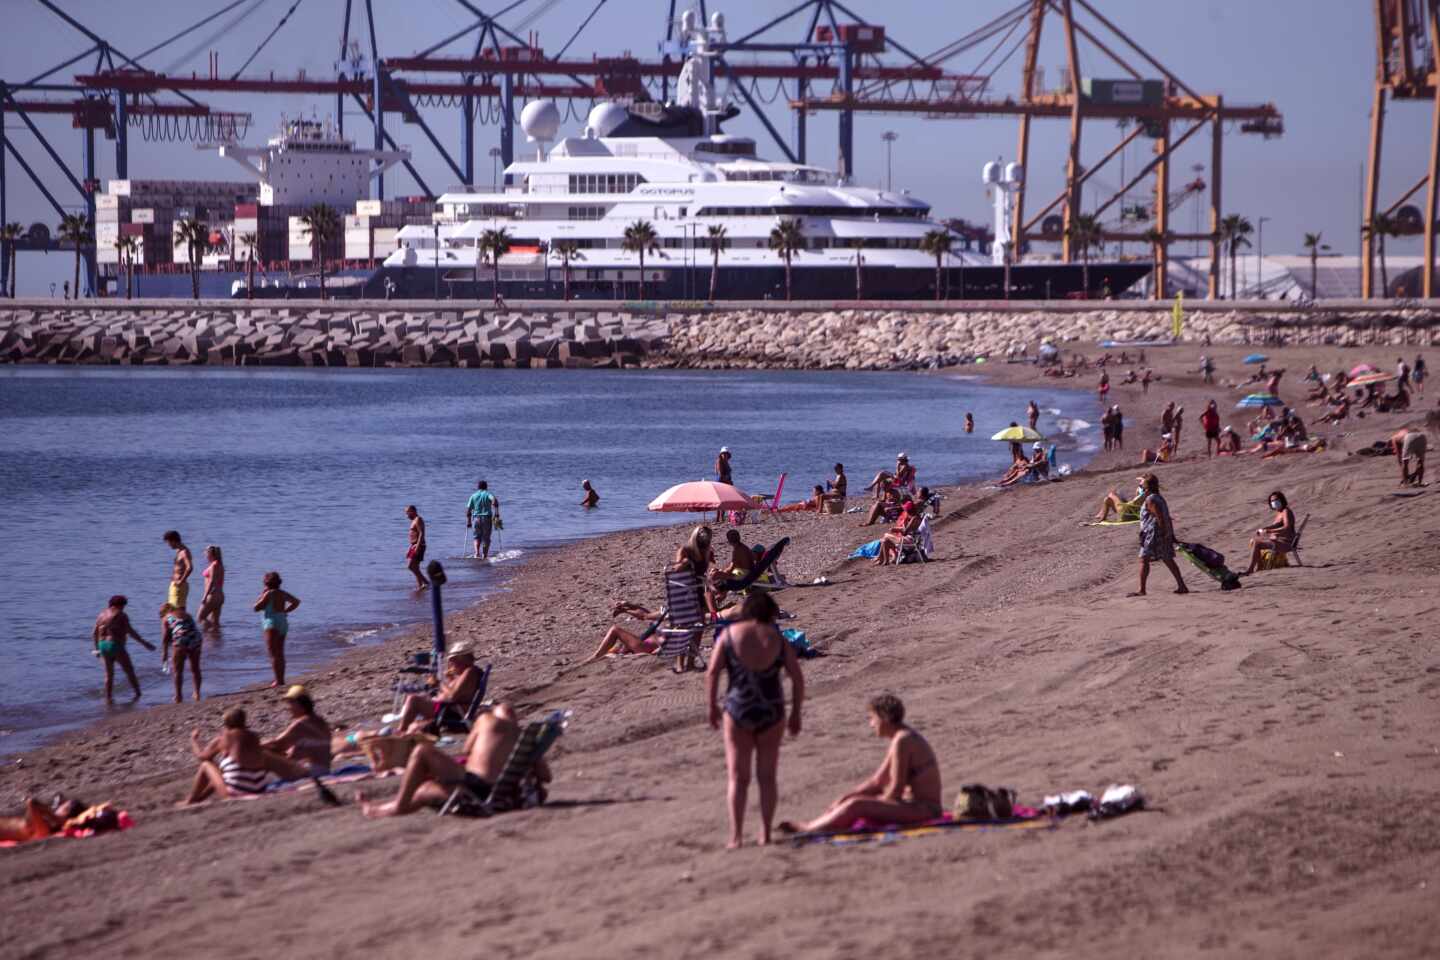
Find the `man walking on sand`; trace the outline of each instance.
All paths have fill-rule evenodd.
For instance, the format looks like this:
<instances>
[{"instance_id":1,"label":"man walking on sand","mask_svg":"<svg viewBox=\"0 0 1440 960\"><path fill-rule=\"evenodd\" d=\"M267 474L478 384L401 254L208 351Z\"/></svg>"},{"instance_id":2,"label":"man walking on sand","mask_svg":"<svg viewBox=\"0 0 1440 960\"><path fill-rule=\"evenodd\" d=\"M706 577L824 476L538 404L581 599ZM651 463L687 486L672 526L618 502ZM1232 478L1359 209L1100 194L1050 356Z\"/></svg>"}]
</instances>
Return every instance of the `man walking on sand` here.
<instances>
[{"instance_id":1,"label":"man walking on sand","mask_svg":"<svg viewBox=\"0 0 1440 960\"><path fill-rule=\"evenodd\" d=\"M191 551L182 541L179 533L173 529L164 533L163 538L164 542L175 551L167 600L170 605L179 609L186 609L188 597L188 581L194 567Z\"/></svg>"},{"instance_id":2,"label":"man walking on sand","mask_svg":"<svg viewBox=\"0 0 1440 960\"><path fill-rule=\"evenodd\" d=\"M1390 439L1400 470L1400 485L1424 486L1424 469L1427 444L1427 435L1423 432L1404 428L1391 435Z\"/></svg>"},{"instance_id":3,"label":"man walking on sand","mask_svg":"<svg viewBox=\"0 0 1440 960\"><path fill-rule=\"evenodd\" d=\"M477 482L477 489L470 497L467 503L466 519L467 527L472 529L475 549L472 559L488 559L493 525L499 520L499 501L488 489L488 484L484 479Z\"/></svg>"},{"instance_id":4,"label":"man walking on sand","mask_svg":"<svg viewBox=\"0 0 1440 960\"><path fill-rule=\"evenodd\" d=\"M414 505L408 505L405 510L405 515L410 521L408 534L409 544L406 556L407 568L415 577L418 591L426 588L431 585L420 572L420 565L424 560L426 548L425 529L424 521Z\"/></svg>"}]
</instances>

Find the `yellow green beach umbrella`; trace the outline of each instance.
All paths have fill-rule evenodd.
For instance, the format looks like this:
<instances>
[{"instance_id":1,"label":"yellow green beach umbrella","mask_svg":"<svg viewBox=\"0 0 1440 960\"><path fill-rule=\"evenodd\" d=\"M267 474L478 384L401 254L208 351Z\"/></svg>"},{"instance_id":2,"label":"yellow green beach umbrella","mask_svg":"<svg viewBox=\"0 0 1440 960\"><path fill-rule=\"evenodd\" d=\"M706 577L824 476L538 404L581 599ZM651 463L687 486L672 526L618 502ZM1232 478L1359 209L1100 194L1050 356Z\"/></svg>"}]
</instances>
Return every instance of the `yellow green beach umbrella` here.
<instances>
[{"instance_id":1,"label":"yellow green beach umbrella","mask_svg":"<svg viewBox=\"0 0 1440 960\"><path fill-rule=\"evenodd\" d=\"M1015 426L1004 429L990 438L995 441L1021 442L1028 441L1039 441L1045 438L1029 426Z\"/></svg>"}]
</instances>

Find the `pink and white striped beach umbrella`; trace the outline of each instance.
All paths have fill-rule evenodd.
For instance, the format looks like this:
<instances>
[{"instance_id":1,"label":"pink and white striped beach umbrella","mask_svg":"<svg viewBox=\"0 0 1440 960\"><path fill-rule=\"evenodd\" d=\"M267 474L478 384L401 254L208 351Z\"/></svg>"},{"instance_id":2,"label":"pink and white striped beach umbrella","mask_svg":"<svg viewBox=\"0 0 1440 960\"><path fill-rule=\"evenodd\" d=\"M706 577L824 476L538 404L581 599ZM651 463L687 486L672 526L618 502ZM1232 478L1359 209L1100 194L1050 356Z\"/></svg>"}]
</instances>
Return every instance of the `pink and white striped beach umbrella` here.
<instances>
[{"instance_id":1,"label":"pink and white striped beach umbrella","mask_svg":"<svg viewBox=\"0 0 1440 960\"><path fill-rule=\"evenodd\" d=\"M727 510L750 510L754 505L748 496L732 485L703 480L683 483L673 486L657 497L648 506L649 511L676 512L697 512Z\"/></svg>"}]
</instances>

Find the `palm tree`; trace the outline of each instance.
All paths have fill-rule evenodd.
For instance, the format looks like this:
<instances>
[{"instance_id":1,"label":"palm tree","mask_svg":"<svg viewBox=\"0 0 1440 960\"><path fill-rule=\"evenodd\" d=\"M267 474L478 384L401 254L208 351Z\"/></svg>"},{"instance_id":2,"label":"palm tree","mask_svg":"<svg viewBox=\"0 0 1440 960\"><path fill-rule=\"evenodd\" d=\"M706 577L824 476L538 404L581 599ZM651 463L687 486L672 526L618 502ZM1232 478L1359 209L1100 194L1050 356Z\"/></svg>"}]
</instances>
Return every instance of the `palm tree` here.
<instances>
[{"instance_id":1,"label":"palm tree","mask_svg":"<svg viewBox=\"0 0 1440 960\"><path fill-rule=\"evenodd\" d=\"M581 260L586 259L575 240L564 239L551 242L549 250L550 254L558 257L562 260L563 282L563 300L570 301L571 265L572 260Z\"/></svg>"},{"instance_id":2,"label":"palm tree","mask_svg":"<svg viewBox=\"0 0 1440 960\"><path fill-rule=\"evenodd\" d=\"M792 258L805 250L805 241L800 220L796 218L785 218L778 221L768 237L768 246L778 254L784 262L785 273L786 301L792 300Z\"/></svg>"},{"instance_id":3,"label":"palm tree","mask_svg":"<svg viewBox=\"0 0 1440 960\"><path fill-rule=\"evenodd\" d=\"M638 254L640 278L639 289L639 300L645 300L645 287L644 260L647 252L659 254L658 236L650 221L637 220L625 229L621 245L622 250Z\"/></svg>"},{"instance_id":4,"label":"palm tree","mask_svg":"<svg viewBox=\"0 0 1440 960\"><path fill-rule=\"evenodd\" d=\"M1090 292L1089 276L1088 269L1090 252L1092 248L1098 251L1103 251L1103 238L1102 227L1099 221L1094 215L1081 213L1073 217L1067 231L1073 248L1078 247L1082 260L1082 279L1087 300Z\"/></svg>"},{"instance_id":5,"label":"palm tree","mask_svg":"<svg viewBox=\"0 0 1440 960\"><path fill-rule=\"evenodd\" d=\"M511 248L513 238L506 228L486 229L482 234L477 251L477 272L479 263L489 257L493 270L493 301L496 306L500 306L501 298L499 283L499 259L508 253Z\"/></svg>"},{"instance_id":6,"label":"palm tree","mask_svg":"<svg viewBox=\"0 0 1440 960\"><path fill-rule=\"evenodd\" d=\"M1311 284L1310 295L1312 299L1318 299L1318 258L1320 251L1329 249L1329 245L1322 242L1322 232L1315 233L1305 233L1302 246L1309 251L1310 263L1310 274Z\"/></svg>"},{"instance_id":7,"label":"palm tree","mask_svg":"<svg viewBox=\"0 0 1440 960\"><path fill-rule=\"evenodd\" d=\"M322 302L327 298L325 282L325 252L341 229L341 219L339 214L327 204L319 203L310 207L300 218L304 234L310 238L319 269L320 290Z\"/></svg>"},{"instance_id":8,"label":"palm tree","mask_svg":"<svg viewBox=\"0 0 1440 960\"><path fill-rule=\"evenodd\" d=\"M139 244L135 238L130 236L120 237L114 244L119 254L121 266L125 269L126 277L126 300L133 299L133 284L135 261L135 256L139 248Z\"/></svg>"},{"instance_id":9,"label":"palm tree","mask_svg":"<svg viewBox=\"0 0 1440 960\"><path fill-rule=\"evenodd\" d=\"M258 238L255 233L244 233L238 239L240 244L246 248L246 272L247 276L246 293L247 300L253 300L253 288L255 257Z\"/></svg>"},{"instance_id":10,"label":"palm tree","mask_svg":"<svg viewBox=\"0 0 1440 960\"><path fill-rule=\"evenodd\" d=\"M1253 232L1253 226L1248 219L1240 215L1233 214L1222 218L1220 225L1220 237L1222 245L1227 246L1230 260L1231 288L1231 299L1237 299L1237 275L1236 260L1239 248L1251 246L1248 238Z\"/></svg>"},{"instance_id":11,"label":"palm tree","mask_svg":"<svg viewBox=\"0 0 1440 960\"><path fill-rule=\"evenodd\" d=\"M192 282L192 295L197 301L200 297L199 280L200 259L209 247L209 226L203 221L192 217L176 222L175 229L177 238L187 246Z\"/></svg>"},{"instance_id":12,"label":"palm tree","mask_svg":"<svg viewBox=\"0 0 1440 960\"><path fill-rule=\"evenodd\" d=\"M72 244L75 253L74 268L74 283L72 289L77 300L80 295L79 283L81 259L84 248L92 242L92 229L90 219L85 214L65 214L58 226L58 233L60 241Z\"/></svg>"},{"instance_id":13,"label":"palm tree","mask_svg":"<svg viewBox=\"0 0 1440 960\"><path fill-rule=\"evenodd\" d=\"M955 240L954 236L948 229L931 229L922 236L919 249L935 258L935 297L937 301L942 299L942 263L944 256L952 253Z\"/></svg>"},{"instance_id":14,"label":"palm tree","mask_svg":"<svg viewBox=\"0 0 1440 960\"><path fill-rule=\"evenodd\" d=\"M728 246L727 233L726 227L722 225L711 225L707 229L709 249L712 254L712 269L709 290L709 301L714 302L716 298L717 288L719 259L721 251Z\"/></svg>"},{"instance_id":15,"label":"palm tree","mask_svg":"<svg viewBox=\"0 0 1440 960\"><path fill-rule=\"evenodd\" d=\"M0 227L0 240L4 241L5 252L8 258L9 295L13 300L16 296L17 285L16 280L17 258L18 251L17 246L18 241L24 234L24 230L21 224L17 222L11 222ZM0 289L0 294L6 292Z\"/></svg>"},{"instance_id":16,"label":"palm tree","mask_svg":"<svg viewBox=\"0 0 1440 960\"><path fill-rule=\"evenodd\" d=\"M1400 235L1398 222L1393 216L1383 213L1377 213L1363 228L1362 232L1374 240L1378 240L1378 249L1381 271L1381 298L1387 298L1389 294L1388 276L1385 241L1387 237Z\"/></svg>"},{"instance_id":17,"label":"palm tree","mask_svg":"<svg viewBox=\"0 0 1440 960\"><path fill-rule=\"evenodd\" d=\"M1165 297L1165 291L1159 288L1159 266L1161 258L1161 248L1167 245L1170 241L1170 233L1152 226L1143 233L1143 240L1151 246L1153 263L1152 283L1156 288L1156 299Z\"/></svg>"},{"instance_id":18,"label":"palm tree","mask_svg":"<svg viewBox=\"0 0 1440 960\"><path fill-rule=\"evenodd\" d=\"M857 247L855 257L855 284L856 292L855 297L858 302L864 299L863 272L863 247Z\"/></svg>"}]
</instances>

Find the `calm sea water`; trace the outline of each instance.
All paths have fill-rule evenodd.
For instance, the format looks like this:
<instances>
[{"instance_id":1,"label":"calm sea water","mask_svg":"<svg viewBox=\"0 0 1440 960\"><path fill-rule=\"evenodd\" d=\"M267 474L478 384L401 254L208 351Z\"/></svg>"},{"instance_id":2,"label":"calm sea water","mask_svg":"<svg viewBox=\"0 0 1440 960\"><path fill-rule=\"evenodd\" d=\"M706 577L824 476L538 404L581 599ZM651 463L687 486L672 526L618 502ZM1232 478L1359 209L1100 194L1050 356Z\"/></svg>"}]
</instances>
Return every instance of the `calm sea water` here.
<instances>
[{"instance_id":1,"label":"calm sea water","mask_svg":"<svg viewBox=\"0 0 1440 960\"><path fill-rule=\"evenodd\" d=\"M407 526L403 508L414 502L428 522L429 557L447 564L447 609L475 600L525 552L578 538L677 518L645 511L647 501L672 483L709 476L716 449L730 445L739 487L769 491L783 470L796 500L842 460L856 489L904 449L918 466L920 483L942 484L1002 470L1008 451L984 437L1022 415L1029 398L1046 410L1041 431L1070 427L1076 447L1093 449L1098 410L1091 396L1074 392L983 387L965 379L889 374L710 372L420 370L360 371L25 367L0 369L0 632L8 644L0 685L0 754L29 748L45 736L103 713L103 675L88 638L94 618L112 593L125 593L140 634L158 643L157 608L165 600L171 557L160 534L177 528L197 557L191 608L197 608L204 546L220 544L228 569L223 631L205 642L204 665L207 694L269 681L254 603L263 571L277 568L303 605L292 617L287 653L295 676L344 648L429 617L429 604L403 568ZM496 540L497 564L466 562L465 499L482 476L501 500L506 527ZM146 703L168 702L170 681L159 670L159 656L131 643ZM586 513L577 506L584 477L601 492L601 508ZM964 436L961 417L969 409L977 419L977 433ZM128 699L128 687L117 675L117 703Z\"/></svg>"}]
</instances>

